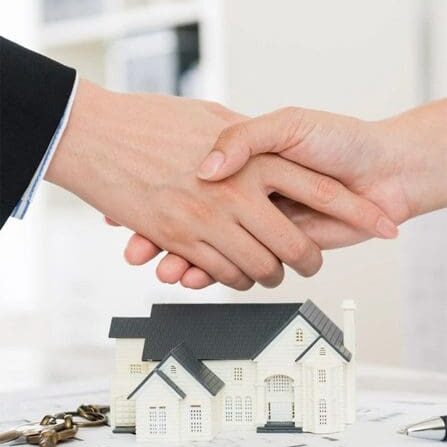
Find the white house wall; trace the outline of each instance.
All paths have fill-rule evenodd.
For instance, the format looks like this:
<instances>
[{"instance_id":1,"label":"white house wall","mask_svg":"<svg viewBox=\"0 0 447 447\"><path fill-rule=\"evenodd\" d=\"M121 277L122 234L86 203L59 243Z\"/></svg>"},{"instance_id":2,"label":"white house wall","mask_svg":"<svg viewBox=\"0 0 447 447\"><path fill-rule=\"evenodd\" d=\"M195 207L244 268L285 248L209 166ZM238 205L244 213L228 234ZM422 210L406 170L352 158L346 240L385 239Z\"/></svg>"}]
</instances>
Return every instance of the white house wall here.
<instances>
[{"instance_id":1,"label":"white house wall","mask_svg":"<svg viewBox=\"0 0 447 447\"><path fill-rule=\"evenodd\" d=\"M255 361L258 365L258 381L263 381L267 378L273 375L279 374L292 375L295 371L295 361L299 356L309 345L315 341L319 334L299 315L258 355ZM300 328L303 330L303 342L298 344L296 340L296 330Z\"/></svg>"},{"instance_id":2,"label":"white house wall","mask_svg":"<svg viewBox=\"0 0 447 447\"><path fill-rule=\"evenodd\" d=\"M127 400L128 396L156 366L157 362L141 362L144 345L144 339L115 339L115 371L112 378L111 389L111 425L114 427L130 427L129 419L126 415L126 408L131 414L135 412L135 403ZM116 411L119 406L121 411ZM141 366L141 372L139 372L139 366Z\"/></svg>"},{"instance_id":3,"label":"white house wall","mask_svg":"<svg viewBox=\"0 0 447 447\"><path fill-rule=\"evenodd\" d=\"M224 381L225 386L219 394L219 403L216 402L216 406L219 406L219 417L215 419L220 422L223 430L245 429L251 429L255 424L255 419L257 400L256 386L255 386L257 374L256 373L257 365L251 360L211 360L202 362L219 377ZM238 421L236 417L235 405L237 399L241 399L242 403L242 418ZM227 398L232 399L232 416L230 422L226 416L226 406ZM248 413L247 398L251 398L251 420L247 419ZM235 374L236 369L240 370L242 374ZM239 380L241 376L243 380Z\"/></svg>"},{"instance_id":4,"label":"white house wall","mask_svg":"<svg viewBox=\"0 0 447 447\"><path fill-rule=\"evenodd\" d=\"M277 375L284 375L292 378L294 382L295 402L295 420L296 426L302 426L303 422L303 409L299 402L302 402L301 397L303 393L303 388L302 367L296 363L296 359L315 341L319 334L300 316L297 316L258 356L255 360L257 367L256 387L257 399L257 404L256 421L258 425L264 425L267 419L267 407L265 385L265 381L270 377ZM303 330L303 342L297 344L296 335L297 328Z\"/></svg>"},{"instance_id":5,"label":"white house wall","mask_svg":"<svg viewBox=\"0 0 447 447\"><path fill-rule=\"evenodd\" d=\"M164 373L181 389L186 393L186 398L180 401L181 440L188 440L192 439L201 440L211 440L217 433L219 428L218 421L213 416L211 401L213 396L187 371L173 358L169 358L162 366L160 370ZM191 406L196 406L200 404L202 411L202 425L203 429L202 433L196 433L192 434L190 431L189 410ZM175 367L175 375L172 371L171 367ZM146 402L150 402L150 398Z\"/></svg>"},{"instance_id":6,"label":"white house wall","mask_svg":"<svg viewBox=\"0 0 447 447\"><path fill-rule=\"evenodd\" d=\"M174 443L179 441L181 430L180 405L179 403L181 398L158 376L154 375L132 399L136 404L136 436L138 442L152 441L156 439ZM150 429L150 419L149 415L151 406L155 408L157 412L161 407L166 409L166 434L151 434Z\"/></svg>"},{"instance_id":7,"label":"white house wall","mask_svg":"<svg viewBox=\"0 0 447 447\"><path fill-rule=\"evenodd\" d=\"M302 420L302 426L304 431L308 431L316 433L333 433L345 430L345 370L347 362L323 339L320 339L300 361L298 365L302 373L302 385L299 398L296 402L301 402ZM327 410L327 424L321 426L320 421L319 403L322 399L326 402ZM327 378L326 383L320 383L318 379L318 370L326 371ZM322 347L326 355L320 355Z\"/></svg>"}]
</instances>

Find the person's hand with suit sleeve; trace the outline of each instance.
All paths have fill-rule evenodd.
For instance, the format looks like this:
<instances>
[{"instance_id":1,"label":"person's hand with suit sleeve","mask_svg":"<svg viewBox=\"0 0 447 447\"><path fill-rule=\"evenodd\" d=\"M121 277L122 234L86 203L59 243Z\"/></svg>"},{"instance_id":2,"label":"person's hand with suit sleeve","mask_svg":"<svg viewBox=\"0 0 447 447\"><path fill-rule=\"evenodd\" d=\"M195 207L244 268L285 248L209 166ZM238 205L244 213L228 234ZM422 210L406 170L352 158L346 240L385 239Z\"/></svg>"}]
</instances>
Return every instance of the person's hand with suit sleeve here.
<instances>
[{"instance_id":1,"label":"person's hand with suit sleeve","mask_svg":"<svg viewBox=\"0 0 447 447\"><path fill-rule=\"evenodd\" d=\"M322 261L319 246L295 225L271 203L268 197L274 191L350 223L375 236L394 237L397 230L378 207L352 193L336 181L278 157L267 155L254 158L240 173L222 182L213 183L199 179L195 173L201 161L224 129L242 118L219 105L200 101L154 95L121 94L107 91L86 81L81 80L67 127L49 168L46 178L72 192L118 223L131 229L165 250L180 256L209 275L215 280L238 289L246 289L256 281L266 286L275 286L281 282L283 275L282 261L307 277L319 270ZM339 200L330 200L331 188L339 190ZM383 220L390 222L386 228L378 228L376 223Z\"/></svg>"},{"instance_id":2,"label":"person's hand with suit sleeve","mask_svg":"<svg viewBox=\"0 0 447 447\"><path fill-rule=\"evenodd\" d=\"M203 162L198 172L199 178L212 182L230 177L245 165L250 158L269 152L337 180L353 192L371 201L386 212L397 225L413 217L447 206L447 119L447 101L439 101L383 121L368 122L349 117L317 111L290 107L227 127L220 135L213 150ZM306 234L323 250L355 244L367 239L371 236L348 223L315 209L280 197L275 200L278 207ZM190 277L190 271L179 268L179 260L173 257L159 265L159 275L163 277L168 274L173 281ZM144 248L148 242L135 239L129 245L127 252L128 258L145 253ZM329 182L326 188L331 201L339 201L338 188ZM201 287L211 283L195 276L193 286Z\"/></svg>"}]
</instances>

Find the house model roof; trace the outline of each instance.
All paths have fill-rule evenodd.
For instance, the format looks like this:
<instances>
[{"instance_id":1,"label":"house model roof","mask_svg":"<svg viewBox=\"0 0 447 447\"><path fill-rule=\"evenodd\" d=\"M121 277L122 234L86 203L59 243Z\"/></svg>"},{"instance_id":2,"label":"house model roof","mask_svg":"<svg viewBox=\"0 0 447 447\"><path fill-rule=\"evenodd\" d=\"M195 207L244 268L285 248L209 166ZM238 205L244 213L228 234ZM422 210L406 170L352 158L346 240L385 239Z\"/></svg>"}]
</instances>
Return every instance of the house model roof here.
<instances>
[{"instance_id":1,"label":"house model roof","mask_svg":"<svg viewBox=\"0 0 447 447\"><path fill-rule=\"evenodd\" d=\"M161 369L165 362L171 358L173 358L189 372L208 392L214 396L224 387L225 383L202 362L196 359L185 343L182 343L169 352L163 360L137 387L128 397L128 399L132 398L155 373L161 377L180 397L184 398L186 395L169 377L165 375Z\"/></svg>"},{"instance_id":2,"label":"house model roof","mask_svg":"<svg viewBox=\"0 0 447 447\"><path fill-rule=\"evenodd\" d=\"M157 304L153 305L150 318L112 318L109 338L144 338L145 342L142 360L161 361L175 348L183 343L188 346L188 350L193 358L201 360L230 360L253 359L294 319L300 315L348 362L351 358L351 354L343 345L343 332L309 299L303 304L298 303L250 304Z\"/></svg>"}]
</instances>

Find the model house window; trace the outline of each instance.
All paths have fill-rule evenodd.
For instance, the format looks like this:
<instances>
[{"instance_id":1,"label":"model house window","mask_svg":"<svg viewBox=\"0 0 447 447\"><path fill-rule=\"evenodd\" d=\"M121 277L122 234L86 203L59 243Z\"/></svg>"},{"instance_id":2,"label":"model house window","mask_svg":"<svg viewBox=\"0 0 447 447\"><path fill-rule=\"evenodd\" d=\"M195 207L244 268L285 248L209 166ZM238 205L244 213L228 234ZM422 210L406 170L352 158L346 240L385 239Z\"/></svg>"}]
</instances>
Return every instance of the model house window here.
<instances>
[{"instance_id":1,"label":"model house window","mask_svg":"<svg viewBox=\"0 0 447 447\"><path fill-rule=\"evenodd\" d=\"M326 356L326 349L325 347L321 347L319 352L320 356Z\"/></svg>"},{"instance_id":2,"label":"model house window","mask_svg":"<svg viewBox=\"0 0 447 447\"><path fill-rule=\"evenodd\" d=\"M166 408L164 407L159 407L158 410L158 424L159 434L166 434Z\"/></svg>"},{"instance_id":3,"label":"model house window","mask_svg":"<svg viewBox=\"0 0 447 447\"><path fill-rule=\"evenodd\" d=\"M225 402L225 421L228 422L233 422L233 399L230 397L226 397Z\"/></svg>"},{"instance_id":4,"label":"model house window","mask_svg":"<svg viewBox=\"0 0 447 447\"><path fill-rule=\"evenodd\" d=\"M268 380L268 384L267 387L268 392L280 393L283 392L288 392L292 391L292 381L289 377L281 375L277 375Z\"/></svg>"},{"instance_id":5,"label":"model house window","mask_svg":"<svg viewBox=\"0 0 447 447\"><path fill-rule=\"evenodd\" d=\"M172 376L176 375L177 371L177 369L175 365L171 365L170 369L170 373Z\"/></svg>"},{"instance_id":6,"label":"model house window","mask_svg":"<svg viewBox=\"0 0 447 447\"><path fill-rule=\"evenodd\" d=\"M202 410L201 406L191 406L190 409L190 432L193 433L202 433Z\"/></svg>"},{"instance_id":7,"label":"model house window","mask_svg":"<svg viewBox=\"0 0 447 447\"><path fill-rule=\"evenodd\" d=\"M320 399L319 404L319 421L320 425L327 425L327 404L325 399Z\"/></svg>"},{"instance_id":8,"label":"model house window","mask_svg":"<svg viewBox=\"0 0 447 447\"><path fill-rule=\"evenodd\" d=\"M167 423L166 425L167 418L166 411L166 407L149 407L149 434L154 435L163 435L167 433Z\"/></svg>"},{"instance_id":9,"label":"model house window","mask_svg":"<svg viewBox=\"0 0 447 447\"><path fill-rule=\"evenodd\" d=\"M270 422L272 413L271 410L271 404L272 403L268 402L268 419Z\"/></svg>"},{"instance_id":10,"label":"model house window","mask_svg":"<svg viewBox=\"0 0 447 447\"><path fill-rule=\"evenodd\" d=\"M318 369L318 382L321 383L327 383L327 371L324 369Z\"/></svg>"},{"instance_id":11,"label":"model house window","mask_svg":"<svg viewBox=\"0 0 447 447\"><path fill-rule=\"evenodd\" d=\"M302 329L300 328L299 327L296 331L296 343L300 345L304 343L304 333Z\"/></svg>"},{"instance_id":12,"label":"model house window","mask_svg":"<svg viewBox=\"0 0 447 447\"><path fill-rule=\"evenodd\" d=\"M236 368L235 367L233 373L234 381L240 382L243 381L243 369L239 367Z\"/></svg>"},{"instance_id":13,"label":"model house window","mask_svg":"<svg viewBox=\"0 0 447 447\"><path fill-rule=\"evenodd\" d=\"M157 417L157 408L155 407L150 407L149 410L149 433L152 435L158 434Z\"/></svg>"},{"instance_id":14,"label":"model house window","mask_svg":"<svg viewBox=\"0 0 447 447\"><path fill-rule=\"evenodd\" d=\"M292 418L294 421L295 417L295 402L292 402Z\"/></svg>"},{"instance_id":15,"label":"model house window","mask_svg":"<svg viewBox=\"0 0 447 447\"><path fill-rule=\"evenodd\" d=\"M130 364L129 371L130 369L130 374L142 374L143 372L143 368L142 364Z\"/></svg>"},{"instance_id":16,"label":"model house window","mask_svg":"<svg viewBox=\"0 0 447 447\"><path fill-rule=\"evenodd\" d=\"M253 411L252 398L249 396L248 395L245 399L245 406L244 410L245 416L245 422L252 422L253 420Z\"/></svg>"},{"instance_id":17,"label":"model house window","mask_svg":"<svg viewBox=\"0 0 447 447\"><path fill-rule=\"evenodd\" d=\"M235 422L242 422L243 418L242 397L236 397L235 400Z\"/></svg>"}]
</instances>

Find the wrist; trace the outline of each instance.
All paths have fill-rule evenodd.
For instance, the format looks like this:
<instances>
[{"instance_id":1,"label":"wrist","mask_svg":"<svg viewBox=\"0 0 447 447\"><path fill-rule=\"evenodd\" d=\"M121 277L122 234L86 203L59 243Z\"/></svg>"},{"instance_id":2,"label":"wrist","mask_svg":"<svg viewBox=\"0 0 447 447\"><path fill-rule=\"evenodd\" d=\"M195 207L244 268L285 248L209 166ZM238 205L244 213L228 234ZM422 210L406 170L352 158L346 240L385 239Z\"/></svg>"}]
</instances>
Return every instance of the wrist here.
<instances>
[{"instance_id":1,"label":"wrist","mask_svg":"<svg viewBox=\"0 0 447 447\"><path fill-rule=\"evenodd\" d=\"M107 139L111 139L110 114L115 93L110 92L92 83L81 79L75 97L68 123L46 174L45 179L87 200L88 189L99 177L98 169L102 160L106 155Z\"/></svg>"},{"instance_id":2,"label":"wrist","mask_svg":"<svg viewBox=\"0 0 447 447\"><path fill-rule=\"evenodd\" d=\"M395 173L399 181L408 204L409 218L447 207L447 101L439 101L410 111L386 120L381 123L384 130L384 150L393 152L395 159Z\"/></svg>"}]
</instances>

